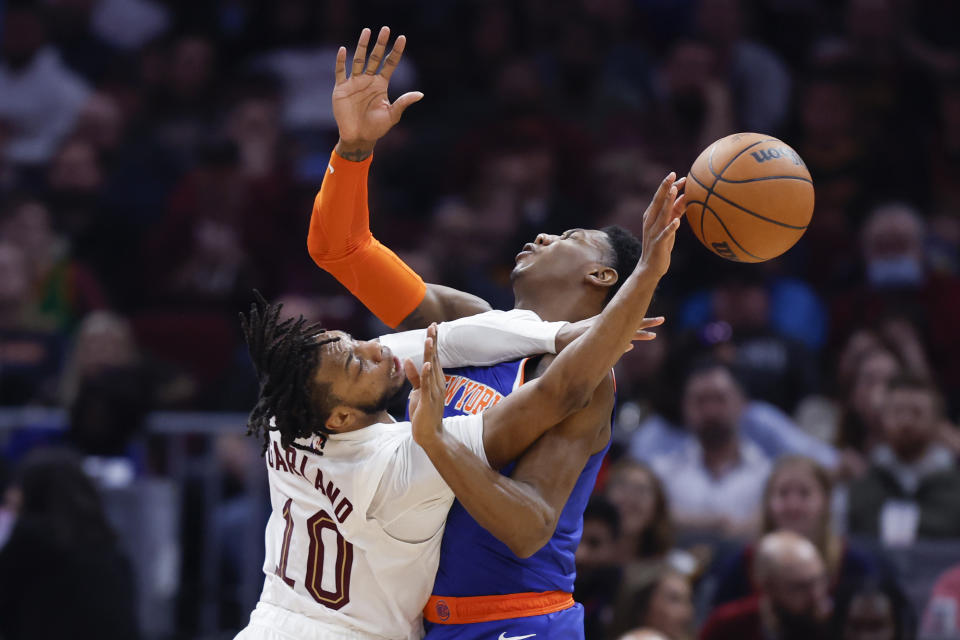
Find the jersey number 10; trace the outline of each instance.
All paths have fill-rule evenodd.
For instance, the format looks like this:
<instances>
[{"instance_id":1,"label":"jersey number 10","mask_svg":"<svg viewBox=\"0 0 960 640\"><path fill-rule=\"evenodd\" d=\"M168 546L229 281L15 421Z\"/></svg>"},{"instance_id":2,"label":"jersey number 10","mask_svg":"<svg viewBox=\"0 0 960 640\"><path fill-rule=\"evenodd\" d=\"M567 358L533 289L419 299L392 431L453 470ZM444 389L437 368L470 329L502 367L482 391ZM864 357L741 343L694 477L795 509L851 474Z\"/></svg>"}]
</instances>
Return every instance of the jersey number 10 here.
<instances>
[{"instance_id":1,"label":"jersey number 10","mask_svg":"<svg viewBox=\"0 0 960 640\"><path fill-rule=\"evenodd\" d=\"M353 545L344 538L337 529L334 519L323 509L307 519L306 524L309 540L308 559L305 574L305 587L316 602L337 611L349 602L349 588L353 559ZM285 526L280 561L274 572L292 589L295 584L295 580L286 576L287 563L294 524L290 510L293 499L288 499L283 507L282 513L285 520ZM332 561L332 580L328 580L327 584L333 583L333 590L323 589L324 570L328 560ZM329 530L334 534L327 539L335 538L334 544L324 544L323 535L324 530Z\"/></svg>"}]
</instances>

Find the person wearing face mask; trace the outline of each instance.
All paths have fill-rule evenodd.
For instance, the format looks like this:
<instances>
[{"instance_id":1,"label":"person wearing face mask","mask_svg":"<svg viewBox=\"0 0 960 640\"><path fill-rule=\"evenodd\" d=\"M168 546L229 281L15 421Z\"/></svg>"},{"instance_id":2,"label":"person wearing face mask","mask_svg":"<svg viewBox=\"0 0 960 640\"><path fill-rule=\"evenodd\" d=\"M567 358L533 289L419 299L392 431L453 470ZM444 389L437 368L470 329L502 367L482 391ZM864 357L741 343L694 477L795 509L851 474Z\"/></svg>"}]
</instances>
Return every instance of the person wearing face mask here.
<instances>
[{"instance_id":1,"label":"person wearing face mask","mask_svg":"<svg viewBox=\"0 0 960 640\"><path fill-rule=\"evenodd\" d=\"M937 379L944 385L947 398L957 397L960 386L960 334L956 332L955 318L960 317L960 277L928 269L926 245L926 224L916 209L905 203L890 203L875 208L863 224L860 239L863 279L861 285L836 297L830 311L835 339L850 335L856 328L875 326L877 319L896 318L908 321L918 336L922 336L927 345L937 345L936 351L927 349L931 355L930 364Z\"/></svg>"},{"instance_id":2,"label":"person wearing face mask","mask_svg":"<svg viewBox=\"0 0 960 640\"><path fill-rule=\"evenodd\" d=\"M801 535L786 530L765 535L758 545L755 574L760 595L731 602L713 611L699 635L701 640L804 640L827 637L829 618L832 610L826 567L814 544Z\"/></svg>"},{"instance_id":3,"label":"person wearing face mask","mask_svg":"<svg viewBox=\"0 0 960 640\"><path fill-rule=\"evenodd\" d=\"M876 573L876 564L873 558L837 534L833 525L830 506L832 485L829 474L825 469L809 458L791 455L782 457L777 461L766 484L763 502L763 529L765 534L780 530L792 531L805 537L815 545L825 562L831 591L835 592L847 585L860 582L864 577ZM718 606L756 593L757 585L753 580L757 549L755 544L750 544L730 557L719 571L713 605Z\"/></svg>"}]
</instances>

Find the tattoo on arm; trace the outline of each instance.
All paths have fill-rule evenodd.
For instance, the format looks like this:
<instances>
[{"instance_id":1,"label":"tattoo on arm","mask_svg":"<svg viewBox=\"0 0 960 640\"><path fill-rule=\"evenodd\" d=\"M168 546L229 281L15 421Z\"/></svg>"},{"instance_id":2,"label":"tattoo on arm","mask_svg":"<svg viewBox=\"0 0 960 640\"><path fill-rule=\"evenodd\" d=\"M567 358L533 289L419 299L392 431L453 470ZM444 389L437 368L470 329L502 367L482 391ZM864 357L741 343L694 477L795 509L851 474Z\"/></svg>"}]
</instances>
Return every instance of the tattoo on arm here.
<instances>
[{"instance_id":1,"label":"tattoo on arm","mask_svg":"<svg viewBox=\"0 0 960 640\"><path fill-rule=\"evenodd\" d=\"M366 149L351 151L345 151L338 148L337 151L338 155L349 161L358 162L362 161L369 157L372 153L373 149Z\"/></svg>"}]
</instances>

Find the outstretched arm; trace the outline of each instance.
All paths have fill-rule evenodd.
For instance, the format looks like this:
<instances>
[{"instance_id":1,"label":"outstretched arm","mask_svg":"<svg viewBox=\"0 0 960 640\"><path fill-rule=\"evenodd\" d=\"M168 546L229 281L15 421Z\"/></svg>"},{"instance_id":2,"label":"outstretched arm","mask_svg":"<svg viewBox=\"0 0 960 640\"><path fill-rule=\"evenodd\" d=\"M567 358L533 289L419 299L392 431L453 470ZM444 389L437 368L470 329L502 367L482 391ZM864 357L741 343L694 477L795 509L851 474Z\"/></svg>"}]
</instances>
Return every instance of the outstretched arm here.
<instances>
[{"instance_id":1,"label":"outstretched arm","mask_svg":"<svg viewBox=\"0 0 960 640\"><path fill-rule=\"evenodd\" d=\"M307 244L310 255L319 266L330 273L387 325L395 328L403 323L403 329L425 328L430 322L449 320L490 310L490 305L475 296L437 285L428 285L393 252L374 238L369 227L367 178L375 143L399 120L404 110L423 96L418 92L408 92L390 104L387 92L390 77L401 59L406 39L400 35L383 61L390 29L383 27L367 60L370 30L363 29L353 60L349 79L346 74L346 49L341 47L336 60L333 108L340 135L312 212Z\"/></svg>"},{"instance_id":2,"label":"outstretched arm","mask_svg":"<svg viewBox=\"0 0 960 640\"><path fill-rule=\"evenodd\" d=\"M658 282L668 269L676 232L685 206L685 198L677 195L677 188L683 183L674 184L676 177L672 173L664 179L644 216L643 231L643 251L640 260L621 288L585 334L576 340L559 355L542 377L522 387L485 413L484 426L484 441L490 461L513 459L541 434L573 413L587 406L596 388L627 348L649 305Z\"/></svg>"}]
</instances>

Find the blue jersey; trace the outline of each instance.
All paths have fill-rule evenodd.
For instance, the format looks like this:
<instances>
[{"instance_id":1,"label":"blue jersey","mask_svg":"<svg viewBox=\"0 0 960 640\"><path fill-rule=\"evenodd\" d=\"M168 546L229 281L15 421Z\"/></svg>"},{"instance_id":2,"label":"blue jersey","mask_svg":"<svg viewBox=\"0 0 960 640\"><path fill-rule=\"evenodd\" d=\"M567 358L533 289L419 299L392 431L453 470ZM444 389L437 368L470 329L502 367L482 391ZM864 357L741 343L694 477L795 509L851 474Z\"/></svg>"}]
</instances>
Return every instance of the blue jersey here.
<instances>
[{"instance_id":1,"label":"blue jersey","mask_svg":"<svg viewBox=\"0 0 960 640\"><path fill-rule=\"evenodd\" d=\"M555 533L545 546L529 558L519 558L475 521L456 500L448 516L442 543L439 567L433 590L434 595L452 597L501 595L514 593L556 591L573 592L575 575L574 555L582 534L583 512L591 494L604 456L609 446L609 441L604 449L590 457L561 513ZM466 367L446 371L445 417L478 413L497 403L522 384L526 359L485 367ZM510 476L515 465L511 464L501 470L502 474Z\"/></svg>"}]
</instances>

